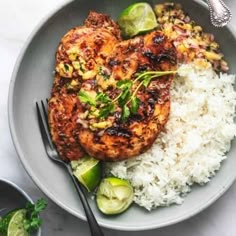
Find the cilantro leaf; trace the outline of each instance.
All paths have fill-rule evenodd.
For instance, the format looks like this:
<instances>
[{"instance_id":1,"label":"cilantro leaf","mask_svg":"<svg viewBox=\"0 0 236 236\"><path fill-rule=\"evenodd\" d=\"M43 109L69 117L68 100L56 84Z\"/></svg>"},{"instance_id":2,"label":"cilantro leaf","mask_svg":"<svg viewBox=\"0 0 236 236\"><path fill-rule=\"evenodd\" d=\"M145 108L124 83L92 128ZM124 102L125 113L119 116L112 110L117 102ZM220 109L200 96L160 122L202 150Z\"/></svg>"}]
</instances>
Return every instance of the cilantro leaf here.
<instances>
[{"instance_id":1,"label":"cilantro leaf","mask_svg":"<svg viewBox=\"0 0 236 236\"><path fill-rule=\"evenodd\" d=\"M119 80L116 85L118 88L123 90L126 89L130 89L132 87L133 83L131 80Z\"/></svg>"},{"instance_id":2,"label":"cilantro leaf","mask_svg":"<svg viewBox=\"0 0 236 236\"><path fill-rule=\"evenodd\" d=\"M65 71L69 71L69 65L68 64L64 64Z\"/></svg>"},{"instance_id":3,"label":"cilantro leaf","mask_svg":"<svg viewBox=\"0 0 236 236\"><path fill-rule=\"evenodd\" d=\"M143 85L147 88L149 84L153 77L149 75L146 75L143 80Z\"/></svg>"},{"instance_id":4,"label":"cilantro leaf","mask_svg":"<svg viewBox=\"0 0 236 236\"><path fill-rule=\"evenodd\" d=\"M111 101L111 100L107 94L100 92L96 95L96 100L102 103L107 103Z\"/></svg>"},{"instance_id":5,"label":"cilantro leaf","mask_svg":"<svg viewBox=\"0 0 236 236\"><path fill-rule=\"evenodd\" d=\"M139 106L141 102L139 98L137 97L133 97L131 101L131 106L130 110L132 114L136 114L139 108Z\"/></svg>"},{"instance_id":6,"label":"cilantro leaf","mask_svg":"<svg viewBox=\"0 0 236 236\"><path fill-rule=\"evenodd\" d=\"M113 103L109 103L109 104L101 108L99 112L98 118L107 118L110 114L114 112L115 108L115 104Z\"/></svg>"},{"instance_id":7,"label":"cilantro leaf","mask_svg":"<svg viewBox=\"0 0 236 236\"><path fill-rule=\"evenodd\" d=\"M38 213L45 209L47 205L46 201L43 199L39 199L36 203L34 207L34 211L37 213Z\"/></svg>"},{"instance_id":8,"label":"cilantro leaf","mask_svg":"<svg viewBox=\"0 0 236 236\"><path fill-rule=\"evenodd\" d=\"M24 227L27 232L29 232L36 231L42 224L42 219L38 217L33 217L30 219L25 219L24 222Z\"/></svg>"},{"instance_id":9,"label":"cilantro leaf","mask_svg":"<svg viewBox=\"0 0 236 236\"><path fill-rule=\"evenodd\" d=\"M121 117L122 121L126 121L130 115L130 110L128 106L126 105L124 105L122 111L122 116Z\"/></svg>"},{"instance_id":10,"label":"cilantro leaf","mask_svg":"<svg viewBox=\"0 0 236 236\"><path fill-rule=\"evenodd\" d=\"M131 96L131 91L130 93L129 89L125 89L125 91L124 89L119 99L118 100L119 106L123 107L130 98Z\"/></svg>"},{"instance_id":11,"label":"cilantro leaf","mask_svg":"<svg viewBox=\"0 0 236 236\"><path fill-rule=\"evenodd\" d=\"M41 218L39 217L39 213L46 208L47 204L47 203L44 199L40 199L34 204L33 204L29 202L26 205L26 209L27 213L26 214L26 218L24 221L24 227L27 232L30 232L36 230L41 226L42 222Z\"/></svg>"},{"instance_id":12,"label":"cilantro leaf","mask_svg":"<svg viewBox=\"0 0 236 236\"><path fill-rule=\"evenodd\" d=\"M79 100L83 103L88 104L92 106L96 106L96 100L92 97L91 97L89 93L82 90L80 90L78 94L78 96Z\"/></svg>"}]
</instances>

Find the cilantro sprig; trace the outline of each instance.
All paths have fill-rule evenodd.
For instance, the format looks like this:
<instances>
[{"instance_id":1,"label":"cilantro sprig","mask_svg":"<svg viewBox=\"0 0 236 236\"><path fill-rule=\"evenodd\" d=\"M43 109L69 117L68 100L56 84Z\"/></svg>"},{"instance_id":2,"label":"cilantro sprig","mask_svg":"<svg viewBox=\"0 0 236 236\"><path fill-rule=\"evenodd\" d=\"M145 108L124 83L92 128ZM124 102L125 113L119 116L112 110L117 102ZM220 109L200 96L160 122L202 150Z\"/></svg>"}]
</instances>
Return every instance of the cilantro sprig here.
<instances>
[{"instance_id":1,"label":"cilantro sprig","mask_svg":"<svg viewBox=\"0 0 236 236\"><path fill-rule=\"evenodd\" d=\"M24 221L24 227L27 232L31 232L36 230L40 227L42 223L42 219L40 218L39 213L46 208L47 204L47 203L44 199L40 199L34 204L33 204L29 202L26 205L26 209L27 213L26 214L26 218Z\"/></svg>"},{"instance_id":2,"label":"cilantro sprig","mask_svg":"<svg viewBox=\"0 0 236 236\"><path fill-rule=\"evenodd\" d=\"M133 80L127 79L121 80L116 83L116 87L121 91L113 100L106 94L102 92L98 93L95 98L89 95L89 93L81 90L79 91L78 96L79 100L83 103L88 104L99 109L99 113L98 118L101 119L106 118L115 111L116 103L122 108L121 114L121 120L126 121L131 114L137 114L141 102L137 95L143 85L146 89L152 80L152 79L166 75L173 74L177 73L177 71L144 71L136 74L137 77Z\"/></svg>"},{"instance_id":3,"label":"cilantro sprig","mask_svg":"<svg viewBox=\"0 0 236 236\"><path fill-rule=\"evenodd\" d=\"M27 202L25 208L21 209L17 209L9 210L9 212L1 218L0 216L0 235L7 235L8 229L13 217L20 211L23 210L26 210L25 217L22 222L18 222L19 224L23 224L23 226L26 232L30 233L34 231L38 230L42 223L42 219L40 218L39 213L46 208L47 204L47 203L44 199L40 199L34 204L30 203L32 202Z\"/></svg>"}]
</instances>

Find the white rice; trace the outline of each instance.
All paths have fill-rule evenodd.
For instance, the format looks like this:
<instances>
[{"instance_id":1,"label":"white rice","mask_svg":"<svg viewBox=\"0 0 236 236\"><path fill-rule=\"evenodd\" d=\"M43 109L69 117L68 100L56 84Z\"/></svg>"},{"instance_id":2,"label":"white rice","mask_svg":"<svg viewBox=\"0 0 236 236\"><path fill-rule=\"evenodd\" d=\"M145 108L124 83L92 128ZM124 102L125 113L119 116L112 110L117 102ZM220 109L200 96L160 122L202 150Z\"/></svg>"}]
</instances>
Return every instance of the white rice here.
<instances>
[{"instance_id":1,"label":"white rice","mask_svg":"<svg viewBox=\"0 0 236 236\"><path fill-rule=\"evenodd\" d=\"M174 81L171 91L171 110L169 120L166 126L166 131L160 135L151 149L145 153L135 158L120 162L107 164L108 175L112 175L129 180L134 188L135 196L134 201L139 205L149 210L159 206L167 206L174 203L181 204L186 193L191 191L191 185L194 183L203 184L207 183L220 167L221 163L226 157L226 153L230 148L230 142L236 134L236 126L234 123L236 99L236 93L233 87L235 76L224 74L216 75L212 68L202 70L192 65L182 65L179 69L180 76Z\"/></svg>"}]
</instances>

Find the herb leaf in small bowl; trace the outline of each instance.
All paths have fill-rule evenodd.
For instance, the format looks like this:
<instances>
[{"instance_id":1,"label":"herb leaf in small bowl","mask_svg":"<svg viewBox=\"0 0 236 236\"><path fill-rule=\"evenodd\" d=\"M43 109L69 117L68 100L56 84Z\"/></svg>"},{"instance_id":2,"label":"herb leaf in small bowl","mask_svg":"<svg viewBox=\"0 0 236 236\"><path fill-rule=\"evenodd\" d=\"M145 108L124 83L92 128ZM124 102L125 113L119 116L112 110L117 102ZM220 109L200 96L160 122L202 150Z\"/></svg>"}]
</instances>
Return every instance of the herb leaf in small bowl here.
<instances>
[{"instance_id":1,"label":"herb leaf in small bowl","mask_svg":"<svg viewBox=\"0 0 236 236\"><path fill-rule=\"evenodd\" d=\"M11 236L18 235L27 236L32 232L38 230L42 224L42 221L39 215L40 212L46 208L47 204L45 200L43 199L39 199L34 205L30 202L27 203L25 208L12 210L0 219L0 236Z\"/></svg>"},{"instance_id":2,"label":"herb leaf in small bowl","mask_svg":"<svg viewBox=\"0 0 236 236\"><path fill-rule=\"evenodd\" d=\"M42 224L42 219L40 218L39 213L45 209L47 205L47 203L44 199L40 199L34 204L33 204L29 202L26 205L26 218L24 221L24 227L27 232L35 231L35 230L39 229L39 228Z\"/></svg>"}]
</instances>

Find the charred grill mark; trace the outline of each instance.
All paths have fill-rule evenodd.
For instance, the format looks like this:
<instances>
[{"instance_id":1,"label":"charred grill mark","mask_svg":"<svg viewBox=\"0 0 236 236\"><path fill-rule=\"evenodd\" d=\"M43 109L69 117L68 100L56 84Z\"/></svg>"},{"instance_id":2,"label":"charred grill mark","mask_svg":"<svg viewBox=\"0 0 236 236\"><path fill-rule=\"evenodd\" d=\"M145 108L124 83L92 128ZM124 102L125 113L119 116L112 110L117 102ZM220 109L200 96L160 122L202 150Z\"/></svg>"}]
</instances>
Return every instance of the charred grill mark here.
<instances>
[{"instance_id":1,"label":"charred grill mark","mask_svg":"<svg viewBox=\"0 0 236 236\"><path fill-rule=\"evenodd\" d=\"M156 90L147 90L147 92L151 97L153 99L154 103L158 100L159 96L159 92Z\"/></svg>"},{"instance_id":2,"label":"charred grill mark","mask_svg":"<svg viewBox=\"0 0 236 236\"><path fill-rule=\"evenodd\" d=\"M113 58L111 58L108 63L109 66L112 67L118 65L120 65L120 61Z\"/></svg>"},{"instance_id":3,"label":"charred grill mark","mask_svg":"<svg viewBox=\"0 0 236 236\"><path fill-rule=\"evenodd\" d=\"M154 110L156 101L152 98L151 97L148 101L149 107L150 105L151 110Z\"/></svg>"},{"instance_id":4,"label":"charred grill mark","mask_svg":"<svg viewBox=\"0 0 236 236\"><path fill-rule=\"evenodd\" d=\"M144 54L143 55L149 58L157 63L161 63L163 61L167 61L171 62L171 64L175 65L176 63L176 58L173 53L172 53L168 51L167 51L163 53L161 53L157 55L150 51L146 51L142 53Z\"/></svg>"},{"instance_id":5,"label":"charred grill mark","mask_svg":"<svg viewBox=\"0 0 236 236\"><path fill-rule=\"evenodd\" d=\"M106 130L106 133L111 136L116 136L121 137L130 138L132 134L129 130L118 126L119 127L111 127Z\"/></svg>"},{"instance_id":6,"label":"charred grill mark","mask_svg":"<svg viewBox=\"0 0 236 236\"><path fill-rule=\"evenodd\" d=\"M150 50L146 50L148 51L143 52L143 55L151 59L152 60L156 60L157 59L157 55L156 55L152 52Z\"/></svg>"},{"instance_id":7,"label":"charred grill mark","mask_svg":"<svg viewBox=\"0 0 236 236\"><path fill-rule=\"evenodd\" d=\"M131 123L132 122L141 122L145 119L141 116L143 115L141 115L137 113L138 114L132 114L129 119Z\"/></svg>"},{"instance_id":8,"label":"charred grill mark","mask_svg":"<svg viewBox=\"0 0 236 236\"><path fill-rule=\"evenodd\" d=\"M137 72L147 71L145 70L147 70L149 66L146 64L142 64L144 65L138 65Z\"/></svg>"}]
</instances>

